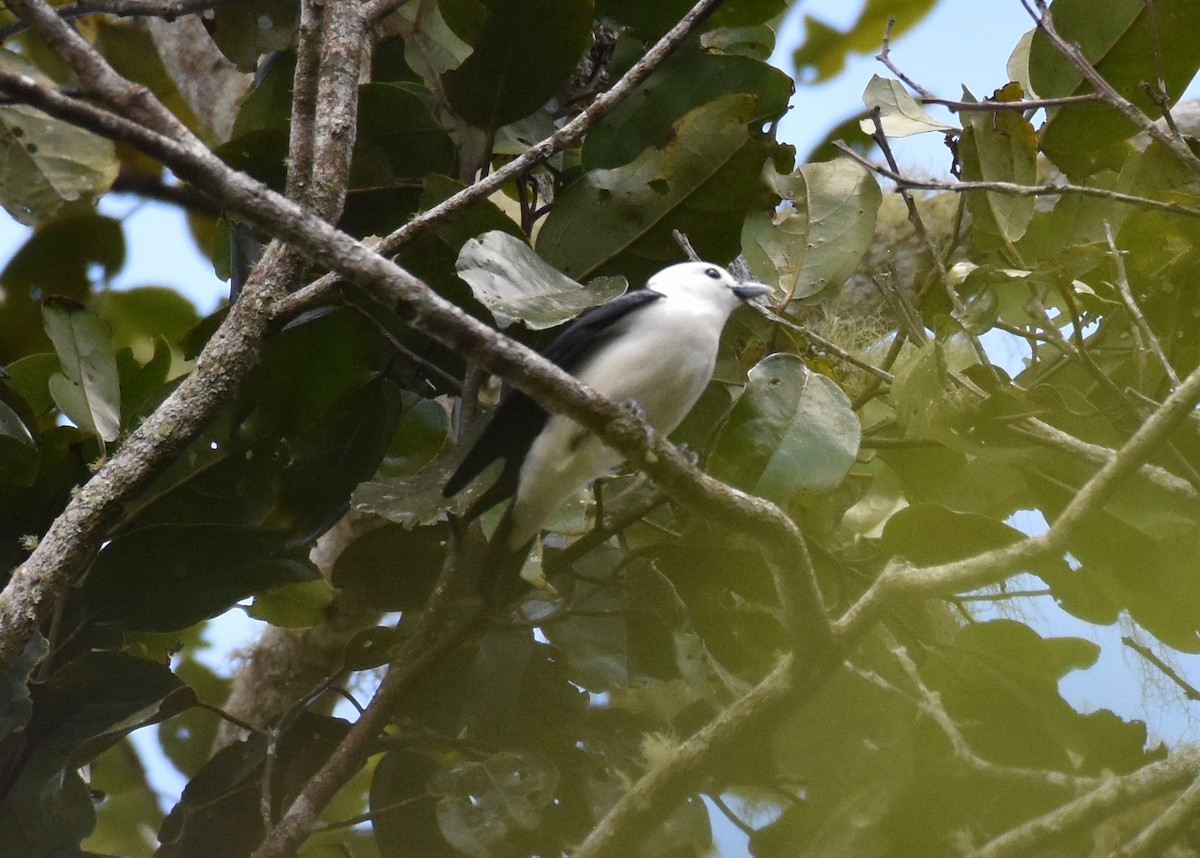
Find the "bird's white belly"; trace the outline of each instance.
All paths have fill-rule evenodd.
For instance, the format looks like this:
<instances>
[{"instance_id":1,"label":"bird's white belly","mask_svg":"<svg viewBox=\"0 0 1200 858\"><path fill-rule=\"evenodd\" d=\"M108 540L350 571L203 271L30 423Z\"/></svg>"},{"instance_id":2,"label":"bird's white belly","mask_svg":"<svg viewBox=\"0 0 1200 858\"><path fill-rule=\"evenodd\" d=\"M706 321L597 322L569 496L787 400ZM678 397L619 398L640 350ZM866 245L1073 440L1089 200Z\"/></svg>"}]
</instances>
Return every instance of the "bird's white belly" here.
<instances>
[{"instance_id":1,"label":"bird's white belly","mask_svg":"<svg viewBox=\"0 0 1200 858\"><path fill-rule=\"evenodd\" d=\"M650 424L659 432L670 433L679 425L711 379L718 344L720 319L695 318L690 325L680 325L675 317L666 317L660 325L646 327L647 336L628 335L619 339L578 371L579 379L615 402L636 402ZM517 492L511 508L512 526L510 545L515 549L537 534L545 520L580 488L619 465L624 457L605 445L572 420L555 414L533 443L521 467ZM717 335L698 335L697 325L717 324Z\"/></svg>"}]
</instances>

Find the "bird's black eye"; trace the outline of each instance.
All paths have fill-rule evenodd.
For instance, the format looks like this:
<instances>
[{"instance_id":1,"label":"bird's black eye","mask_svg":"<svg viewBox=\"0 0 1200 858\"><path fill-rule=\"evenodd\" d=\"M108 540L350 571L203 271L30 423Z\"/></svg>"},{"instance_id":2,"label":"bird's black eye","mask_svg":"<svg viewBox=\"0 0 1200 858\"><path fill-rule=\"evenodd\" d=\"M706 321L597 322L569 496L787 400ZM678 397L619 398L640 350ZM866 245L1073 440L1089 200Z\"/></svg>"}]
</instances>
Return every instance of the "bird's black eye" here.
<instances>
[{"instance_id":1,"label":"bird's black eye","mask_svg":"<svg viewBox=\"0 0 1200 858\"><path fill-rule=\"evenodd\" d=\"M714 267L710 267L705 270L705 275L713 279L717 280L721 279L721 273L718 269Z\"/></svg>"}]
</instances>

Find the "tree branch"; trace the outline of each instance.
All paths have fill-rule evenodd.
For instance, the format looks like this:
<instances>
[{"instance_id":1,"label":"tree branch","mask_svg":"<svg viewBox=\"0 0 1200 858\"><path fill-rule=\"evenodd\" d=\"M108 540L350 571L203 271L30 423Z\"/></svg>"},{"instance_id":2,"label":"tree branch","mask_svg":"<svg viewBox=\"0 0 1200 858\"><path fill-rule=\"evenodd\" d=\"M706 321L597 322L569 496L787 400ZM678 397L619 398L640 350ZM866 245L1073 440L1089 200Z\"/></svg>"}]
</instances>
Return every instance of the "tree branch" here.
<instances>
[{"instance_id":1,"label":"tree branch","mask_svg":"<svg viewBox=\"0 0 1200 858\"><path fill-rule=\"evenodd\" d=\"M1008 194L1016 196L1061 196L1074 195L1095 197L1148 209L1164 211L1195 218L1200 217L1200 208L1146 198L1106 189L1071 184L1043 185L1024 185L1015 183L995 181L951 181L912 178L870 160L839 140L833 144L841 152L869 170L891 181L900 189L946 191L961 193L973 191L984 191Z\"/></svg>"},{"instance_id":2,"label":"tree branch","mask_svg":"<svg viewBox=\"0 0 1200 858\"><path fill-rule=\"evenodd\" d=\"M572 854L572 858L621 858L636 853L638 845L657 820L661 820L703 780L713 760L751 732L763 730L785 706L794 705L821 685L816 674L797 676L798 665L791 654L783 657L777 667L745 695L722 711L708 724L676 748L668 760L646 773L623 795ZM826 666L823 676L831 675L833 668Z\"/></svg>"},{"instance_id":3,"label":"tree branch","mask_svg":"<svg viewBox=\"0 0 1200 858\"><path fill-rule=\"evenodd\" d=\"M485 615L482 603L478 599L465 603L457 589L461 578L448 560L437 584L413 631L405 640L370 703L329 758L295 798L283 817L253 854L251 858L282 858L293 853L308 835L319 814L337 792L367 761L377 738L383 731L399 698L437 660L464 639Z\"/></svg>"},{"instance_id":4,"label":"tree branch","mask_svg":"<svg viewBox=\"0 0 1200 858\"><path fill-rule=\"evenodd\" d=\"M1038 9L1036 13L1030 5L1030 0L1022 0L1022 4L1033 19L1036 25L1063 56L1070 61L1105 103L1116 109L1137 127L1164 146L1198 177L1200 177L1200 160L1181 138L1163 131L1157 123L1117 91L1088 60L1077 45L1068 42L1057 32L1051 12L1043 0L1032 0Z\"/></svg>"},{"instance_id":5,"label":"tree branch","mask_svg":"<svg viewBox=\"0 0 1200 858\"><path fill-rule=\"evenodd\" d=\"M696 471L684 456L626 409L608 402L532 352L476 321L407 273L321 220L245 176L231 171L205 148L191 146L68 97L22 76L0 74L0 88L57 116L137 146L168 164L179 177L205 187L221 205L267 232L291 243L345 278L383 297L402 319L524 390L551 411L565 413L639 464L663 488L697 511L751 537L763 552L775 575L794 635L799 639L797 663L813 677L827 675L838 659L802 535L791 520L771 504L728 487ZM195 434L228 397L232 385L243 376L265 328L261 324L238 340L227 365L218 360L224 327L201 356L200 367L168 401L171 409L182 409L191 422L179 423L176 410L156 412L88 484L71 504L0 600L0 665L8 663L44 617L45 604L31 597L28 582L64 588L92 557L118 513ZM295 821L315 818L317 793L304 795L281 824L284 838L306 827ZM329 763L343 774L362 751L348 742ZM265 311L261 290L248 290L234 307ZM129 482L123 469L141 461L142 482ZM672 776L653 780L643 791L652 796L661 784L681 783ZM336 777L323 778L321 790L331 790ZM134 450L144 449L148 460L131 459ZM219 386L208 377L208 371L222 372ZM207 408L194 407L213 392ZM696 8L711 9L715 4L706 1ZM362 730L370 731L372 722L364 721Z\"/></svg>"},{"instance_id":6,"label":"tree branch","mask_svg":"<svg viewBox=\"0 0 1200 858\"><path fill-rule=\"evenodd\" d=\"M1079 777L1052 770L1039 770L998 764L987 760L977 754L963 735L957 724L943 706L940 695L926 686L917 667L902 644L892 641L887 645L920 696L919 708L931 718L947 738L956 758L972 769L991 776L1027 782L1031 784L1078 790L1097 786L1098 780L1092 777Z\"/></svg>"},{"instance_id":7,"label":"tree branch","mask_svg":"<svg viewBox=\"0 0 1200 858\"><path fill-rule=\"evenodd\" d=\"M56 13L65 21L93 14L108 14L120 17L151 17L171 20L188 15L200 13L227 3L232 0L79 0L79 2L63 4L54 8ZM0 43L26 30L29 25L23 21L18 21L0 29Z\"/></svg>"},{"instance_id":8,"label":"tree branch","mask_svg":"<svg viewBox=\"0 0 1200 858\"><path fill-rule=\"evenodd\" d=\"M1159 814L1133 838L1113 854L1114 858L1152 858L1168 854L1167 847L1178 839L1185 829L1194 824L1200 811L1200 777L1197 777L1187 788L1166 810Z\"/></svg>"},{"instance_id":9,"label":"tree branch","mask_svg":"<svg viewBox=\"0 0 1200 858\"><path fill-rule=\"evenodd\" d=\"M581 139L589 129L635 89L712 13L723 0L701 0L605 93L596 99L566 125L516 158L430 209L417 215L400 228L381 240L375 248L380 255L391 256L418 237L461 213L477 201L487 197L551 156ZM313 282L281 302L278 308L278 317L284 320L322 301L339 282L338 276L332 273Z\"/></svg>"},{"instance_id":10,"label":"tree branch","mask_svg":"<svg viewBox=\"0 0 1200 858\"><path fill-rule=\"evenodd\" d=\"M1182 381L1168 359L1158 338L1151 328L1135 299L1128 279L1123 256L1116 244L1111 225L1106 221L1104 225L1106 238L1117 275L1116 280L1117 291L1133 322L1135 330L1139 332L1141 338L1154 355L1167 378L1177 387Z\"/></svg>"},{"instance_id":11,"label":"tree branch","mask_svg":"<svg viewBox=\"0 0 1200 858\"><path fill-rule=\"evenodd\" d=\"M833 626L839 639L844 642L860 635L889 600L897 597L937 593L947 594L992 583L1042 557L1064 551L1071 536L1084 518L1102 505L1119 480L1136 470L1174 428L1187 419L1200 396L1200 371L1198 367L1133 434L1121 449L1092 475L1045 533L959 561L928 567L916 567L899 558L892 561L868 590Z\"/></svg>"},{"instance_id":12,"label":"tree branch","mask_svg":"<svg viewBox=\"0 0 1200 858\"><path fill-rule=\"evenodd\" d=\"M1110 778L1087 794L1045 815L1004 833L970 854L968 858L1018 858L1042 852L1044 845L1067 834L1116 815L1120 811L1152 799L1166 792L1177 789L1194 780L1200 768L1200 752L1185 748L1166 760L1148 765L1127 775Z\"/></svg>"}]
</instances>

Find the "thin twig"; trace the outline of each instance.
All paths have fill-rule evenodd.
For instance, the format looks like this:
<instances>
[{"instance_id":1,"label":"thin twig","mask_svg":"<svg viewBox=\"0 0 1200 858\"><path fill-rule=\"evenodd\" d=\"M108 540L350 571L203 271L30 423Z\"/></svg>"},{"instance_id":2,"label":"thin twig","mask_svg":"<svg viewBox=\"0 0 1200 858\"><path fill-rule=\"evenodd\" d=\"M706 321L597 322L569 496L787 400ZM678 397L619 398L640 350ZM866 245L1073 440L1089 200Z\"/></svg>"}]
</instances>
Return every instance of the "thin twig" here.
<instances>
[{"instance_id":1,"label":"thin twig","mask_svg":"<svg viewBox=\"0 0 1200 858\"><path fill-rule=\"evenodd\" d=\"M952 283L944 260L936 247L912 196L907 189L897 188L909 212L909 220L937 270L938 280L955 311L957 318L966 319L966 308ZM869 112L875 130L872 137L883 153L893 172L900 176L900 170L883 129L880 109L876 107ZM965 322L960 328L971 346L979 362L998 384L1002 380L978 336Z\"/></svg>"},{"instance_id":2,"label":"thin twig","mask_svg":"<svg viewBox=\"0 0 1200 858\"><path fill-rule=\"evenodd\" d=\"M405 640L370 703L317 773L313 775L263 842L253 854L253 858L282 858L293 853L308 835L319 814L337 792L366 762L373 742L386 726L396 702L429 667L453 648L478 626L484 615L482 602L463 602L458 590L458 571L448 562L414 629Z\"/></svg>"},{"instance_id":3,"label":"thin twig","mask_svg":"<svg viewBox=\"0 0 1200 858\"><path fill-rule=\"evenodd\" d=\"M889 645L889 650L901 667L920 696L920 709L937 724L949 741L955 756L968 767L987 775L1039 785L1076 790L1092 788L1098 784L1098 778L1075 776L1052 770L1040 770L996 764L981 757L976 753L942 704L940 695L926 686L916 665L912 660L904 646L892 641Z\"/></svg>"},{"instance_id":4,"label":"thin twig","mask_svg":"<svg viewBox=\"0 0 1200 858\"><path fill-rule=\"evenodd\" d=\"M1178 687L1189 700L1200 703L1200 691L1193 686L1171 666L1149 648L1129 636L1121 636L1121 643L1136 653L1159 670Z\"/></svg>"},{"instance_id":5,"label":"thin twig","mask_svg":"<svg viewBox=\"0 0 1200 858\"><path fill-rule=\"evenodd\" d=\"M835 141L833 145L848 157L879 175L895 183L898 189L946 191L961 193L973 191L986 191L1021 196L1089 196L1127 204L1146 209L1164 211L1189 217L1200 218L1199 208L1132 195L1106 189L1070 184L1024 185L1016 183L993 181L950 181L914 178L903 175L897 171L876 163L851 148L841 141Z\"/></svg>"},{"instance_id":6,"label":"thin twig","mask_svg":"<svg viewBox=\"0 0 1200 858\"><path fill-rule=\"evenodd\" d=\"M894 376L890 373L856 357L831 341L817 334L807 327L793 321L771 308L755 303L752 308L765 318L804 337L829 353L884 382L890 384L894 381Z\"/></svg>"},{"instance_id":7,"label":"thin twig","mask_svg":"<svg viewBox=\"0 0 1200 858\"><path fill-rule=\"evenodd\" d=\"M922 104L933 104L945 107L952 111L971 112L982 112L1011 111L1026 112L1041 109L1099 102L1103 100L1098 94L1087 94L1052 98L1026 99L1014 101L1001 101L986 99L981 101L969 102L925 95L920 100Z\"/></svg>"},{"instance_id":8,"label":"thin twig","mask_svg":"<svg viewBox=\"0 0 1200 858\"><path fill-rule=\"evenodd\" d=\"M1180 378L1164 352L1161 343L1138 306L1128 279L1123 255L1116 244L1111 225L1106 221L1104 225L1105 233L1111 256L1116 270L1116 284L1118 292L1137 329L1157 360L1173 387L1177 387L1181 382Z\"/></svg>"},{"instance_id":9,"label":"thin twig","mask_svg":"<svg viewBox=\"0 0 1200 858\"><path fill-rule=\"evenodd\" d=\"M874 57L893 73L900 80L919 94L923 98L932 98L934 93L917 83L894 64L890 58L890 44L895 22L895 16L889 16L886 24L880 53Z\"/></svg>"},{"instance_id":10,"label":"thin twig","mask_svg":"<svg viewBox=\"0 0 1200 858\"><path fill-rule=\"evenodd\" d=\"M1143 422L1119 451L1093 474L1074 496L1048 530L1042 534L959 561L928 567L916 567L900 558L893 560L863 596L836 621L834 627L839 641L854 640L865 631L885 603L904 594L952 593L980 587L999 580L1042 557L1061 553L1081 523L1103 505L1118 482L1139 467L1188 416L1200 397L1200 371L1199 367L1165 400L1160 408Z\"/></svg>"},{"instance_id":11,"label":"thin twig","mask_svg":"<svg viewBox=\"0 0 1200 858\"><path fill-rule=\"evenodd\" d=\"M1118 455L1116 450L1086 442L1039 419L1030 417L1011 427L1016 431L1020 432L1030 439L1073 455L1078 455L1095 463L1105 463ZM1145 464L1138 469L1139 476L1151 484L1179 498L1193 502L1200 501L1200 493L1191 484L1157 465Z\"/></svg>"}]
</instances>

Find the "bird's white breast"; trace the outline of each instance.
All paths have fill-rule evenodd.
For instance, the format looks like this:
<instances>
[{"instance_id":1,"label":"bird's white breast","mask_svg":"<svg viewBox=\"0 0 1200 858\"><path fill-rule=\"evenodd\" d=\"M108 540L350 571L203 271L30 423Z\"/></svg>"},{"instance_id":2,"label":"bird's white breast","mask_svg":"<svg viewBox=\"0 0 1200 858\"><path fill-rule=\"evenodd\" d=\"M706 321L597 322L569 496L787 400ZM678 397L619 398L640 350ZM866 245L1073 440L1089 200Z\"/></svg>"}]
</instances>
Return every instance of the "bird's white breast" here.
<instances>
[{"instance_id":1,"label":"bird's white breast","mask_svg":"<svg viewBox=\"0 0 1200 858\"><path fill-rule=\"evenodd\" d=\"M577 378L615 402L636 402L651 425L664 434L674 430L693 406L711 378L727 309L704 301L691 301L684 297L674 296L653 302L619 323L621 329L589 360L576 370ZM509 542L516 548L536 534L545 520L582 486L618 465L624 458L567 418L555 414L535 440L523 462L512 510L513 528Z\"/></svg>"}]
</instances>

